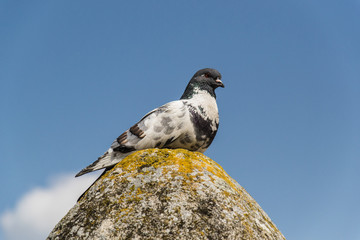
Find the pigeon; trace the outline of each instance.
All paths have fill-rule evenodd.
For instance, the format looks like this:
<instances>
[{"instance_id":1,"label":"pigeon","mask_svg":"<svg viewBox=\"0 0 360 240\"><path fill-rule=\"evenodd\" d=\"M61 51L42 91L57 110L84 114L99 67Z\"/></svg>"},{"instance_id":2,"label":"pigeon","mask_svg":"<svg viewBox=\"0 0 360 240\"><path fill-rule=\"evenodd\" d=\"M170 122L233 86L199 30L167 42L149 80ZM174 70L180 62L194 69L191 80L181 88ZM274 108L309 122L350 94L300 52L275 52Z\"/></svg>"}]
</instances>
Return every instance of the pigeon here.
<instances>
[{"instance_id":1,"label":"pigeon","mask_svg":"<svg viewBox=\"0 0 360 240\"><path fill-rule=\"evenodd\" d=\"M210 68L205 68L196 72L189 82L180 100L170 102L153 110L148 113L138 122L123 133L114 141L106 152L94 162L80 171L76 176L77 177L93 171L106 168L102 175L127 156L136 151L151 148L162 148L175 149L180 148L203 153L211 144L217 132L219 124L219 117L215 91L219 87L225 88L221 79L221 75L217 70Z\"/></svg>"}]
</instances>

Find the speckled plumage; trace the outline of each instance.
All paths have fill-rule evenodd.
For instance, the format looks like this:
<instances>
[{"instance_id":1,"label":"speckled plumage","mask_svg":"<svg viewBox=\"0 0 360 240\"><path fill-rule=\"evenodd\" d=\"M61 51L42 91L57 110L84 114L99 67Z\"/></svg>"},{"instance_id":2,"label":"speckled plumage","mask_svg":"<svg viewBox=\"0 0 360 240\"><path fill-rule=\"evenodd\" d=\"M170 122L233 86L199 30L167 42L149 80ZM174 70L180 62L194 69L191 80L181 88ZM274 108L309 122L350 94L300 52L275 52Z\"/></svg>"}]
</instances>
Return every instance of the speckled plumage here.
<instances>
[{"instance_id":1,"label":"speckled plumage","mask_svg":"<svg viewBox=\"0 0 360 240\"><path fill-rule=\"evenodd\" d=\"M209 147L215 136L218 128L219 122L218 107L217 109L215 90L218 87L224 87L221 78L221 74L215 69L206 68L196 72L188 84L180 100L170 102L148 113L137 123L127 130L116 139L105 154L100 157L96 161L79 172L76 176L77 177L90 172L104 168L109 169L128 155L138 150L153 148L167 148L171 149L182 148L192 151L203 152Z\"/></svg>"}]
</instances>

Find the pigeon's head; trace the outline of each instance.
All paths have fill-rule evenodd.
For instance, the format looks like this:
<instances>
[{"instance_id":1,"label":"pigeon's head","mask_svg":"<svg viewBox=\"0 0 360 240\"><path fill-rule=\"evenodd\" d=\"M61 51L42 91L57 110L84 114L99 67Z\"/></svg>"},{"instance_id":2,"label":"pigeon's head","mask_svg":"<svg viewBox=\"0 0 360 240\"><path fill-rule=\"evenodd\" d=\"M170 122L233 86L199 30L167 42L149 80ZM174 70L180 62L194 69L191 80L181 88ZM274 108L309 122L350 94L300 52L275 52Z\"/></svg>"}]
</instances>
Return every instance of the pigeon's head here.
<instances>
[{"instance_id":1,"label":"pigeon's head","mask_svg":"<svg viewBox=\"0 0 360 240\"><path fill-rule=\"evenodd\" d=\"M220 87L224 88L224 84L221 80L221 74L215 69L210 68L206 68L200 70L196 72L190 81L184 93L181 98L182 99L187 99L191 98L195 95L201 91L207 91L211 96L216 97L214 90L218 87Z\"/></svg>"},{"instance_id":2,"label":"pigeon's head","mask_svg":"<svg viewBox=\"0 0 360 240\"><path fill-rule=\"evenodd\" d=\"M214 89L218 88L216 87L220 87L224 88L224 85L221 80L221 75L216 69L208 68L204 68L206 69L202 69L196 72L191 80L192 81L196 82L202 85L203 84L208 85Z\"/></svg>"}]
</instances>

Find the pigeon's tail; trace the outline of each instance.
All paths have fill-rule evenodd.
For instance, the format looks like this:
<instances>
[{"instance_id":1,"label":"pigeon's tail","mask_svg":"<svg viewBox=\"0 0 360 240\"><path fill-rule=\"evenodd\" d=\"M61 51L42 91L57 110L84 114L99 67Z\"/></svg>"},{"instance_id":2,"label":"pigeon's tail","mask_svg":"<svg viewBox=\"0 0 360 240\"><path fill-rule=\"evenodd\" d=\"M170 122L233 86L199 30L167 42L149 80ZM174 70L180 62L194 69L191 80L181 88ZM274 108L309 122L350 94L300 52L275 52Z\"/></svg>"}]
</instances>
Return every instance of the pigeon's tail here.
<instances>
[{"instance_id":1,"label":"pigeon's tail","mask_svg":"<svg viewBox=\"0 0 360 240\"><path fill-rule=\"evenodd\" d=\"M78 177L87 173L101 169L109 167L114 165L118 162L114 161L112 154L108 152L105 153L105 154L100 157L94 162L80 171L80 172L75 175L75 177Z\"/></svg>"}]
</instances>

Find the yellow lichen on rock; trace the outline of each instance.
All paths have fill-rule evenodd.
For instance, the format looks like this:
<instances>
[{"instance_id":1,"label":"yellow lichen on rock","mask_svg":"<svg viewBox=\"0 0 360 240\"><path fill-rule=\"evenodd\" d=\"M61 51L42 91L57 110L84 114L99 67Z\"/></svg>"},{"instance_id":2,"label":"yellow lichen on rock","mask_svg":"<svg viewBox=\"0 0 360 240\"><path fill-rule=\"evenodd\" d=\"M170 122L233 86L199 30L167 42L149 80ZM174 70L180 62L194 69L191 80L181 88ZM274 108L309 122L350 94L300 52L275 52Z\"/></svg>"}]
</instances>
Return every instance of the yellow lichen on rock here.
<instances>
[{"instance_id":1,"label":"yellow lichen on rock","mask_svg":"<svg viewBox=\"0 0 360 240\"><path fill-rule=\"evenodd\" d=\"M48 239L67 239L73 237L80 239L94 238L117 239L130 239L134 238L143 239L285 239L280 232L252 197L215 162L203 154L180 149L171 150L167 149L148 149L134 153L123 160L99 179L55 228Z\"/></svg>"}]
</instances>

